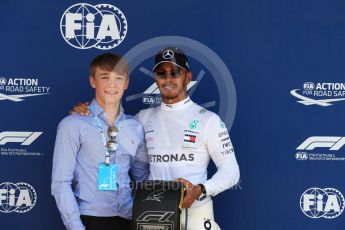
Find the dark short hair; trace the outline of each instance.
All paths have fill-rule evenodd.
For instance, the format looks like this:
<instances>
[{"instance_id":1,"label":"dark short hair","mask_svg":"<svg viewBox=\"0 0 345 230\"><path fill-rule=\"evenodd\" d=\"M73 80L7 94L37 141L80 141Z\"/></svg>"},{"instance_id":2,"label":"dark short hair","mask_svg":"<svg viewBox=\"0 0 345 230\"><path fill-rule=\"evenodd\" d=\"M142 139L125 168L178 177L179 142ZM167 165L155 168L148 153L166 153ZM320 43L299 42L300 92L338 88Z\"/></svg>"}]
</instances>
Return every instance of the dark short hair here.
<instances>
[{"instance_id":1,"label":"dark short hair","mask_svg":"<svg viewBox=\"0 0 345 230\"><path fill-rule=\"evenodd\" d=\"M128 78L129 72L129 67L127 62L120 56L115 54L109 53L104 53L94 58L90 64L90 76L94 77L96 72L96 68L99 68L103 70L109 71L113 71L117 73L126 75Z\"/></svg>"}]
</instances>

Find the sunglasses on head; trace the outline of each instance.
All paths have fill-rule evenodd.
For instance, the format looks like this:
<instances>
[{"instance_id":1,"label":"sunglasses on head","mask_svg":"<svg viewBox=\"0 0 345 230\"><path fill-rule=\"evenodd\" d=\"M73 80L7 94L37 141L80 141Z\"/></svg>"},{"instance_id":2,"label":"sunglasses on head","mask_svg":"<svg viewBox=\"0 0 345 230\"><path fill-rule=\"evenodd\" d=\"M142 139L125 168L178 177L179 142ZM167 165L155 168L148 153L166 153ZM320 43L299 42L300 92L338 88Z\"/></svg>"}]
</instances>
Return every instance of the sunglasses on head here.
<instances>
[{"instance_id":1,"label":"sunglasses on head","mask_svg":"<svg viewBox=\"0 0 345 230\"><path fill-rule=\"evenodd\" d=\"M107 143L107 147L108 151L116 151L118 148L118 144L116 140L116 136L117 136L119 132L117 128L113 126L108 128L108 133L109 141Z\"/></svg>"}]
</instances>

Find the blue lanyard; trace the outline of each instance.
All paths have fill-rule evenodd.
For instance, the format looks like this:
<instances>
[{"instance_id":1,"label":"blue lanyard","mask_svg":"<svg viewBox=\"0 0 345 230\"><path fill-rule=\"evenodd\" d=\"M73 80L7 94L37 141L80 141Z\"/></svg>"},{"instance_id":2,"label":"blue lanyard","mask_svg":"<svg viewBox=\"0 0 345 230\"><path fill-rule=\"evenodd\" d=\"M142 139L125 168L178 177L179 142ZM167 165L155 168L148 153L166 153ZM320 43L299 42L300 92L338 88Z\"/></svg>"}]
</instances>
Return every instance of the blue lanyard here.
<instances>
[{"instance_id":1,"label":"blue lanyard","mask_svg":"<svg viewBox=\"0 0 345 230\"><path fill-rule=\"evenodd\" d=\"M106 138L104 133L99 119L96 115L96 113L94 109L93 105L90 105L89 107L93 114L93 118L95 119L97 126L101 134L104 146L105 152L105 163L106 165L110 165L110 155L107 146ZM120 117L122 118L118 120L116 126L118 130L119 131L120 131L121 123L122 125L123 116ZM114 151L115 153L115 157L116 155L116 151Z\"/></svg>"}]
</instances>

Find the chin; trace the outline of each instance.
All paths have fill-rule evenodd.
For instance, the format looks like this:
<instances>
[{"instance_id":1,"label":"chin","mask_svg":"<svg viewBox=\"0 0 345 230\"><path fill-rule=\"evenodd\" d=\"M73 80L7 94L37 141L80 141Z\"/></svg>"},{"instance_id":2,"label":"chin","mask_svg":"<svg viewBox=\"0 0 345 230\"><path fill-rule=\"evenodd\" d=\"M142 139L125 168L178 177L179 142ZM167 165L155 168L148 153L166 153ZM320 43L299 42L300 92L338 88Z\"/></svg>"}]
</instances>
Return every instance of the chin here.
<instances>
[{"instance_id":1,"label":"chin","mask_svg":"<svg viewBox=\"0 0 345 230\"><path fill-rule=\"evenodd\" d=\"M120 100L119 98L105 98L105 103L110 104L118 103Z\"/></svg>"},{"instance_id":2,"label":"chin","mask_svg":"<svg viewBox=\"0 0 345 230\"><path fill-rule=\"evenodd\" d=\"M163 94L163 97L167 99L174 99L178 96L175 94Z\"/></svg>"}]
</instances>

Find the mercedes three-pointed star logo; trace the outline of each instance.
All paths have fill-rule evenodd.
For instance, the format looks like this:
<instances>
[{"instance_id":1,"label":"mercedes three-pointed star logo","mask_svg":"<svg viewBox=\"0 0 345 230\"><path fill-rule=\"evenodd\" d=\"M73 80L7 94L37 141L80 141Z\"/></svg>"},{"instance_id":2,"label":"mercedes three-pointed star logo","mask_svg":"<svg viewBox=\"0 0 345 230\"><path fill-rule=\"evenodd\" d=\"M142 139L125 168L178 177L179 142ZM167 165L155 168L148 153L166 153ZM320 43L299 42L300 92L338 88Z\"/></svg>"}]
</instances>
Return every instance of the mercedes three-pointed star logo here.
<instances>
[{"instance_id":1,"label":"mercedes three-pointed star logo","mask_svg":"<svg viewBox=\"0 0 345 230\"><path fill-rule=\"evenodd\" d=\"M164 51L163 55L162 55L164 59L170 59L174 57L174 52L172 50L168 49L169 50Z\"/></svg>"}]
</instances>

